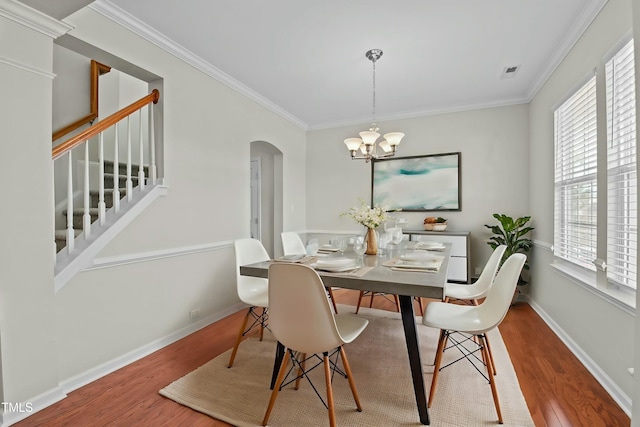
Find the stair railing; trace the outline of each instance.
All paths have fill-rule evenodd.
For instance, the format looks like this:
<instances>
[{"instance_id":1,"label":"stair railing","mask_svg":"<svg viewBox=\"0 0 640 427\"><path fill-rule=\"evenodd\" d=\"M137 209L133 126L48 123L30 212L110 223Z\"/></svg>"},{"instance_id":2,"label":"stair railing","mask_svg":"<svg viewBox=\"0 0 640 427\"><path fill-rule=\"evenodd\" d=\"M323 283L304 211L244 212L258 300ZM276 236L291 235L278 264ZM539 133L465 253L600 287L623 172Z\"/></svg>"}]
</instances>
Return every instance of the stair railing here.
<instances>
[{"instance_id":1,"label":"stair railing","mask_svg":"<svg viewBox=\"0 0 640 427\"><path fill-rule=\"evenodd\" d=\"M155 88L150 94L96 123L84 131L53 148L52 153L53 162L66 154L68 173L67 180L66 249L70 255L74 250L75 231L73 222L74 204L74 190L73 186L74 174L72 149L84 144L83 217L83 234L85 239L89 239L91 235L90 184L90 155L89 144L91 139L98 136L98 223L102 226L105 222L106 210L104 180L105 180L104 133L110 128L114 127L114 147L113 208L117 214L120 209L119 166L119 125L126 121L127 146L126 161L126 193L127 201L131 201L133 192L132 169L132 145L131 124L132 116L138 112L139 122L139 168L137 174L139 191L144 191L147 179L154 186L157 179L157 169L156 165L153 104L158 102L161 93ZM148 114L148 143L149 155L148 176L145 176L144 163L143 122L142 115L146 106Z\"/></svg>"}]
</instances>

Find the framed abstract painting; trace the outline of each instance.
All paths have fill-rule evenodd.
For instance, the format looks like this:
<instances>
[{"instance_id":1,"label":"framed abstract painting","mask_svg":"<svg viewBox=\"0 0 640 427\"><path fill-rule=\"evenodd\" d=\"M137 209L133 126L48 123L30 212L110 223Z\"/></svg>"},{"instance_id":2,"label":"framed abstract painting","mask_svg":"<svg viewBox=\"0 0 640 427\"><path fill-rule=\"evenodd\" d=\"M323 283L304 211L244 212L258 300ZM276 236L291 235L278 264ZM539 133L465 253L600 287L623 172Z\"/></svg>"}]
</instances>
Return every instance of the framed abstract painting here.
<instances>
[{"instance_id":1,"label":"framed abstract painting","mask_svg":"<svg viewBox=\"0 0 640 427\"><path fill-rule=\"evenodd\" d=\"M439 154L372 160L372 206L383 206L389 210L416 211L461 211L461 152L456 152Z\"/></svg>"}]
</instances>

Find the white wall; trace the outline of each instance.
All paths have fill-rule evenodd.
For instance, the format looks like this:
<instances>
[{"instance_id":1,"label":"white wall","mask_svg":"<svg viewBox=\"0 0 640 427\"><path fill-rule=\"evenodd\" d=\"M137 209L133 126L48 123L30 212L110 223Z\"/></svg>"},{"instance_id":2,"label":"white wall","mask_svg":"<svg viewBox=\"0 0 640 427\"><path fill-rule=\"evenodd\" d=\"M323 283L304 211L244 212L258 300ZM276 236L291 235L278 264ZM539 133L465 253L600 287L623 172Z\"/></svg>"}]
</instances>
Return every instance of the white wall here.
<instances>
[{"instance_id":1,"label":"white wall","mask_svg":"<svg viewBox=\"0 0 640 427\"><path fill-rule=\"evenodd\" d=\"M461 211L438 213L448 219L448 230L470 231L472 240L471 255L472 268L483 267L492 250L485 242L490 233L484 224L494 224L493 213L505 213L515 217L529 214L528 131L528 105L507 106L378 123L382 133L400 131L406 134L398 149L397 157L452 152L461 152L461 182L462 194ZM343 142L345 138L355 136L370 125L364 125L313 131L308 133L307 160L307 228L314 230L358 230L358 225L349 218L339 217L339 214L358 204L357 198L362 198L371 203L371 166L361 160L352 160ZM407 219L406 229L423 229L423 218L434 214L427 212L406 212L393 214Z\"/></svg>"},{"instance_id":2,"label":"white wall","mask_svg":"<svg viewBox=\"0 0 640 427\"><path fill-rule=\"evenodd\" d=\"M11 182L18 175L29 188L28 199L17 211L2 210L2 223L14 225L3 236L0 255L0 325L3 401L26 402L61 385L70 387L103 372L146 346L194 326L196 321L228 313L239 301L236 295L232 240L249 236L250 199L249 190L250 141L267 141L281 151L284 176L282 202L293 206L284 213L283 227L304 227L304 197L299 198L305 179L290 180L304 175L305 131L86 7L66 20L74 29L69 33L78 39L161 77L163 86L164 173L169 189L168 196L157 200L102 252L100 259L116 260L114 266L82 272L55 295L53 283L53 190L51 164L52 40L16 24L2 24L16 42L2 45L0 55L45 71L43 75L0 61L3 70L2 97L3 136L2 181ZM25 194L21 186L3 186L3 200L16 200ZM189 311L200 307L200 319L189 319ZM31 175L24 175L24 164L32 165ZM133 259L149 256L154 259L135 263Z\"/></svg>"},{"instance_id":3,"label":"white wall","mask_svg":"<svg viewBox=\"0 0 640 427\"><path fill-rule=\"evenodd\" d=\"M601 371L595 372L601 380L609 382L608 387L618 398L632 395L633 383L627 369L634 366L633 359L634 313L622 309L559 274L550 267L553 257L549 247L553 241L554 167L553 109L571 93L596 67L599 73L605 72L603 59L632 30L630 1L617 0L608 2L599 15L535 97L530 105L530 149L529 153L531 174L530 187L531 213L536 220L536 232L534 237L538 243L533 251L532 274L532 284L529 290L533 303L573 340L574 347L583 351L590 363Z\"/></svg>"},{"instance_id":4,"label":"white wall","mask_svg":"<svg viewBox=\"0 0 640 427\"><path fill-rule=\"evenodd\" d=\"M22 9L21 3L11 4L11 13L0 13L0 26L3 40L13 41L0 43L0 121L2 153L0 157L0 182L4 183L0 189L1 200L0 221L4 229L0 244L0 331L2 402L18 403L27 401L41 393L59 397L58 382L53 276L53 190L51 156L52 110L52 35L62 33L67 28L30 10ZM22 14L27 18L33 18L39 25L30 27L11 17Z\"/></svg>"}]
</instances>

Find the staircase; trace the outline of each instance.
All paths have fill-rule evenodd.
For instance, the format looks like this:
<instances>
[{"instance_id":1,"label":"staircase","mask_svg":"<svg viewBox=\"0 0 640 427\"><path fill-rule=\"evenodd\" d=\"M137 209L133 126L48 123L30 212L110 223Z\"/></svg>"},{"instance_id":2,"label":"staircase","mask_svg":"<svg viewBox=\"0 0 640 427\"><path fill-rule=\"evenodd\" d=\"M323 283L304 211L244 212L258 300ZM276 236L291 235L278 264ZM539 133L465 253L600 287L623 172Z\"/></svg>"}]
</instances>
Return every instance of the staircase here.
<instances>
[{"instance_id":1,"label":"staircase","mask_svg":"<svg viewBox=\"0 0 640 427\"><path fill-rule=\"evenodd\" d=\"M114 206L114 192L115 166L113 161L104 161L104 199L107 210ZM118 166L118 186L121 200L126 197L127 164L121 162ZM83 232L84 222L83 218L84 214L84 207L78 207L73 210L73 227L76 238ZM99 201L99 191L95 190L90 190L90 215L92 224L98 219L99 211L98 205ZM63 228L55 230L54 237L57 253L66 247L67 241L67 230ZM136 188L139 183L139 179L137 175L139 167L138 165L131 165L131 174L132 188ZM149 175L149 171L147 166L143 166L145 177ZM64 209L61 214L65 217L64 223L66 224L67 209Z\"/></svg>"}]
</instances>

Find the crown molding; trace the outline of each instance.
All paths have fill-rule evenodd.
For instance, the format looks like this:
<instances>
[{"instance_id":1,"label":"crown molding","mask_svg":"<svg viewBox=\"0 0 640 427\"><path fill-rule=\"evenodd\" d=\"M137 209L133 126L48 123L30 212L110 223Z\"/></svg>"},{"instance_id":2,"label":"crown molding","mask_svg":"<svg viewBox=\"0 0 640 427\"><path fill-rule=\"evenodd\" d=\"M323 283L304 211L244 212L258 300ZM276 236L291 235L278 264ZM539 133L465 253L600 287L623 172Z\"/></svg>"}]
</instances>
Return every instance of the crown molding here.
<instances>
[{"instance_id":1,"label":"crown molding","mask_svg":"<svg viewBox=\"0 0 640 427\"><path fill-rule=\"evenodd\" d=\"M0 16L8 19L33 30L54 39L64 34L73 29L73 26L53 18L16 0L0 0Z\"/></svg>"},{"instance_id":2,"label":"crown molding","mask_svg":"<svg viewBox=\"0 0 640 427\"><path fill-rule=\"evenodd\" d=\"M567 32L563 42L559 46L555 53L550 60L545 70L540 74L540 78L532 85L528 95L528 103L532 100L575 45L603 8L607 4L608 0L591 0L587 6L582 11L580 15L574 22Z\"/></svg>"},{"instance_id":3,"label":"crown molding","mask_svg":"<svg viewBox=\"0 0 640 427\"><path fill-rule=\"evenodd\" d=\"M126 12L107 0L97 0L88 7L106 17L167 52L241 94L285 119L304 130L308 128L307 124L280 107L212 65L190 51Z\"/></svg>"},{"instance_id":4,"label":"crown molding","mask_svg":"<svg viewBox=\"0 0 640 427\"><path fill-rule=\"evenodd\" d=\"M485 102L454 105L439 107L430 109L420 110L391 115L381 116L376 116L376 123L379 125L387 121L407 119L453 113L463 112L483 109L504 107L529 103L529 99L525 97L519 97L503 100L496 100ZM362 117L364 118L337 122L330 122L313 126L309 126L307 130L312 131L359 125L366 123L371 123L371 117Z\"/></svg>"}]
</instances>

